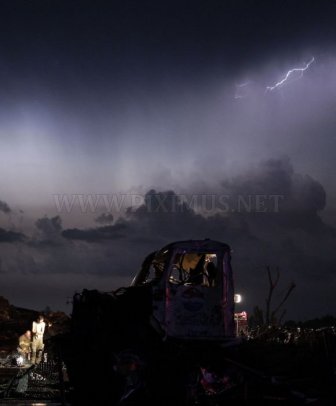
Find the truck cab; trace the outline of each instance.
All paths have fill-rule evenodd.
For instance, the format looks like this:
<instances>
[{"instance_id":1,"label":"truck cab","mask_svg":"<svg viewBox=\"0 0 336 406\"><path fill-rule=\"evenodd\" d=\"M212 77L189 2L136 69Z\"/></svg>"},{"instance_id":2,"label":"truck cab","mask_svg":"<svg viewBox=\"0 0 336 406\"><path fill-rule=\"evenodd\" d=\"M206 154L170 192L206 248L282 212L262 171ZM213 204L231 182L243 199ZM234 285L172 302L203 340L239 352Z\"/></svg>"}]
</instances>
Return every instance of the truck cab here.
<instances>
[{"instance_id":1,"label":"truck cab","mask_svg":"<svg viewBox=\"0 0 336 406\"><path fill-rule=\"evenodd\" d=\"M231 249L227 244L209 239L203 240L191 240L174 242L148 255L144 261L140 270L132 281L131 287L146 287L151 290L152 304L151 324L166 338L186 340L214 340L229 343L235 341L234 307L234 293L231 262Z\"/></svg>"}]
</instances>

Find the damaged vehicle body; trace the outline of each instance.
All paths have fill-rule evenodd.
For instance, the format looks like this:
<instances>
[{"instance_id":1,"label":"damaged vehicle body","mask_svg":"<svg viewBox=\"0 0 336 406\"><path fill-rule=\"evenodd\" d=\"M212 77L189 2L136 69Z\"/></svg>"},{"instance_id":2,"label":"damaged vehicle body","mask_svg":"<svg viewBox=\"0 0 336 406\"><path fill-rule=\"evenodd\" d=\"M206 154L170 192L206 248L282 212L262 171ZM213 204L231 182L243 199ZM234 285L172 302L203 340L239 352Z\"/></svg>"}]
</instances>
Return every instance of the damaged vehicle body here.
<instances>
[{"instance_id":1,"label":"damaged vehicle body","mask_svg":"<svg viewBox=\"0 0 336 406\"><path fill-rule=\"evenodd\" d=\"M234 300L232 273L230 258L230 249L228 245L210 240L190 241L173 243L156 252L149 255L144 262L142 268L133 281L131 286L140 288L149 285L152 291L152 314L151 321L166 338L209 340L217 340L229 342L234 340Z\"/></svg>"},{"instance_id":2,"label":"damaged vehicle body","mask_svg":"<svg viewBox=\"0 0 336 406\"><path fill-rule=\"evenodd\" d=\"M247 328L247 312L235 313L235 298L231 264L231 248L222 242L206 239L173 242L150 254L146 257L130 285L110 292L84 289L81 293L74 296L70 333L62 336L59 345L61 358L65 362L72 389L72 405L170 405L175 404L187 406L200 405L254 404L267 405L283 403L297 405L309 403L328 405L334 394L334 370L329 358L335 356L335 342L327 346L324 334L315 344L309 341L288 343L269 339L263 334L254 337L240 332ZM265 332L279 331L277 326L267 326Z\"/></svg>"},{"instance_id":3,"label":"damaged vehicle body","mask_svg":"<svg viewBox=\"0 0 336 406\"><path fill-rule=\"evenodd\" d=\"M88 401L104 403L105 399L109 399L110 404L125 404L138 395L148 403L163 403L163 395L168 402L190 398L191 378L200 367L212 363L211 358L215 359L218 355L218 348L230 348L239 342L235 334L234 313L234 293L231 262L231 251L229 246L221 242L205 239L173 242L148 255L129 287L123 287L111 292L101 292L94 290L85 290L80 294L76 294L73 300L72 327L67 344L63 346L63 357L67 365L69 376L74 388L75 403L80 404Z\"/></svg>"}]
</instances>

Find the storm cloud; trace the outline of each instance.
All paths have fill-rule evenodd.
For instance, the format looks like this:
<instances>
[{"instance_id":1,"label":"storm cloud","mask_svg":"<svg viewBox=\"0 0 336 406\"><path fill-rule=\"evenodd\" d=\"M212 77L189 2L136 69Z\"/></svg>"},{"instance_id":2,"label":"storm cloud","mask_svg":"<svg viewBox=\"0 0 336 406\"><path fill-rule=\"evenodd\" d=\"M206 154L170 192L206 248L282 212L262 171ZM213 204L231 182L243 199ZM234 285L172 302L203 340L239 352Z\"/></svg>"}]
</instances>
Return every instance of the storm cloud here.
<instances>
[{"instance_id":1,"label":"storm cloud","mask_svg":"<svg viewBox=\"0 0 336 406\"><path fill-rule=\"evenodd\" d=\"M0 228L0 243L3 242L14 242L21 241L26 237L22 233L9 230L6 230L2 228Z\"/></svg>"},{"instance_id":2,"label":"storm cloud","mask_svg":"<svg viewBox=\"0 0 336 406\"><path fill-rule=\"evenodd\" d=\"M114 219L113 215L110 213L102 213L102 214L98 216L95 220L97 223L104 224L109 224L113 223Z\"/></svg>"},{"instance_id":3,"label":"storm cloud","mask_svg":"<svg viewBox=\"0 0 336 406\"><path fill-rule=\"evenodd\" d=\"M335 154L336 104L335 2L300 0L283 5L284 1L242 1L144 2L124 1L117 4L59 1L55 2L11 0L4 5L0 18L5 35L0 66L0 124L0 191L1 293L19 305L44 308L46 304L62 306L61 299L82 287L113 288L130 282L146 254L174 240L212 238L226 242L232 247L236 289L245 294L247 310L263 302L267 285L266 265L281 267L281 279L285 285L295 280L297 287L288 305L289 317L312 317L336 310L332 300L335 287L335 231L336 223ZM108 198L127 196L112 208ZM52 291L56 292L51 303L46 303Z\"/></svg>"},{"instance_id":4,"label":"storm cloud","mask_svg":"<svg viewBox=\"0 0 336 406\"><path fill-rule=\"evenodd\" d=\"M48 274L71 275L91 275L100 287L100 279L112 278L124 285L129 284L146 255L172 241L188 239L199 239L210 238L228 243L232 251L236 290L243 291L249 312L257 304L262 306L267 290L266 266L280 267L283 289L294 281L297 287L288 304L288 317L298 318L311 317L333 309L332 292L336 285L334 273L336 262L334 247L336 243L336 230L324 222L320 216L326 204L326 194L322 185L312 177L296 172L288 158L263 161L238 176L227 179L223 177L211 194L179 194L171 190L149 190L144 196L143 205L126 208L124 215L114 220L113 224L99 227L62 229L60 216L44 217L35 222L40 233L38 243L33 235L30 241L17 240L20 247L16 270L12 260L10 269L8 265L9 257L2 257L2 272L20 273L22 268L27 275L31 263L31 272L42 276ZM265 200L269 196L282 196L277 205L256 205L255 196L261 196ZM204 195L208 199L213 196L219 198L215 202L224 202L220 198L226 197L225 205L215 204L210 212L209 201L205 211L202 205ZM49 244L52 237L58 244ZM118 287L111 281L110 289ZM297 307L299 303L306 305ZM323 301L318 299L323 295Z\"/></svg>"},{"instance_id":5,"label":"storm cloud","mask_svg":"<svg viewBox=\"0 0 336 406\"><path fill-rule=\"evenodd\" d=\"M0 211L6 214L10 213L11 211L11 210L7 203L3 201L0 200Z\"/></svg>"}]
</instances>

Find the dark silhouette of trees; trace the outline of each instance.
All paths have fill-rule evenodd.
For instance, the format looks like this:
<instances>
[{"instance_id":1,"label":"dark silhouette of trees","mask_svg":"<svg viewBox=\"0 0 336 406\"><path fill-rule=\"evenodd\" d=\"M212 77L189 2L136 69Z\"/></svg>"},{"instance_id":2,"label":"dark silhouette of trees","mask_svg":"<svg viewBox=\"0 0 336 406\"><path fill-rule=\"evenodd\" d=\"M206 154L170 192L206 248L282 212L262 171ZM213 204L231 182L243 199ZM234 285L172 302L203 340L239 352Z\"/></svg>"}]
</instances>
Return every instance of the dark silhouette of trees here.
<instances>
[{"instance_id":1,"label":"dark silhouette of trees","mask_svg":"<svg viewBox=\"0 0 336 406\"><path fill-rule=\"evenodd\" d=\"M255 306L252 317L251 323L260 326L266 327L272 325L280 325L286 313L286 309L283 309L284 304L285 304L295 287L296 286L294 282L291 282L285 293L281 298L277 305L272 306L272 301L274 294L274 292L278 286L280 277L280 272L279 267L276 267L275 274L276 275L272 275L271 266L266 266L268 278L269 285L268 292L266 299L265 298L266 303L265 314L259 306Z\"/></svg>"}]
</instances>

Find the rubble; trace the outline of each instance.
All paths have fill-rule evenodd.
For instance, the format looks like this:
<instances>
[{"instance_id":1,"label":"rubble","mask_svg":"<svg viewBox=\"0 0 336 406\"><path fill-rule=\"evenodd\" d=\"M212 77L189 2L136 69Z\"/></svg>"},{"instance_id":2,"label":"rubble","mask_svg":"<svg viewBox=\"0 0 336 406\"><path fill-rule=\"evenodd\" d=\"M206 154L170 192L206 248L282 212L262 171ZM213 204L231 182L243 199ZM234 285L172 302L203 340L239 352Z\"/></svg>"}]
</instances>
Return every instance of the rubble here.
<instances>
[{"instance_id":1,"label":"rubble","mask_svg":"<svg viewBox=\"0 0 336 406\"><path fill-rule=\"evenodd\" d=\"M16 399L25 400L42 400L59 399L63 397L61 387L64 383L60 378L61 361L57 349L54 342L55 338L69 331L70 317L62 312L55 312L49 311L44 313L45 320L47 326L44 340L45 346L43 361L38 365L30 365L29 361L22 359L17 351L18 341L19 336L32 327L32 323L41 312L11 305L7 299L0 296L0 403L4 404L4 398L11 402Z\"/></svg>"},{"instance_id":2,"label":"rubble","mask_svg":"<svg viewBox=\"0 0 336 406\"><path fill-rule=\"evenodd\" d=\"M200 278L191 280L188 270L191 265L195 268L204 255L220 264L223 257L215 248L221 247L225 255L230 252L227 245L218 246L216 242L206 240L177 242L147 256L131 285L111 292L84 289L82 293L74 296L70 331L60 344L63 359L67 366L70 382L74 389L74 404L141 405L207 405L248 404L271 405L300 405L308 403L329 406L335 401L335 372L336 342L334 330L307 332L302 330L294 332L275 326L261 330L249 330L245 314L234 313L233 300L234 293L228 254L225 267L220 269L224 273L224 289L217 279L209 284L204 272ZM220 288L220 294L216 293L216 283ZM224 291L228 296L221 296Z\"/></svg>"},{"instance_id":3,"label":"rubble","mask_svg":"<svg viewBox=\"0 0 336 406\"><path fill-rule=\"evenodd\" d=\"M212 406L249 404L270 405L295 405L312 404L323 406L336 404L336 331L334 326L311 328L293 325L249 327L246 312L234 313L234 292L230 259L230 250L227 245L209 240L195 241L191 240L173 243L147 256L131 285L107 292L86 289L74 295L71 317L59 312L46 312L45 317L48 327L45 338L47 358L29 376L29 380L16 388L24 387L24 394L58 391L58 397L66 392L71 405L105 404L120 406L145 404L150 405ZM11 371L9 353L15 348L18 336L37 317L37 312L12 306L5 300L2 301L5 315L1 322L0 384L4 382L1 372ZM211 261L221 273L214 276L207 274L205 264ZM196 279L193 270L202 270Z\"/></svg>"},{"instance_id":4,"label":"rubble","mask_svg":"<svg viewBox=\"0 0 336 406\"><path fill-rule=\"evenodd\" d=\"M32 323L39 314L43 313L44 315L47 326L45 336L46 341L53 336L64 333L68 330L70 323L70 317L63 312L57 312L49 311L45 313L30 309L18 307L10 304L8 300L1 296L0 297L0 354L8 353L16 349L18 341L18 337L26 331L31 329Z\"/></svg>"}]
</instances>

